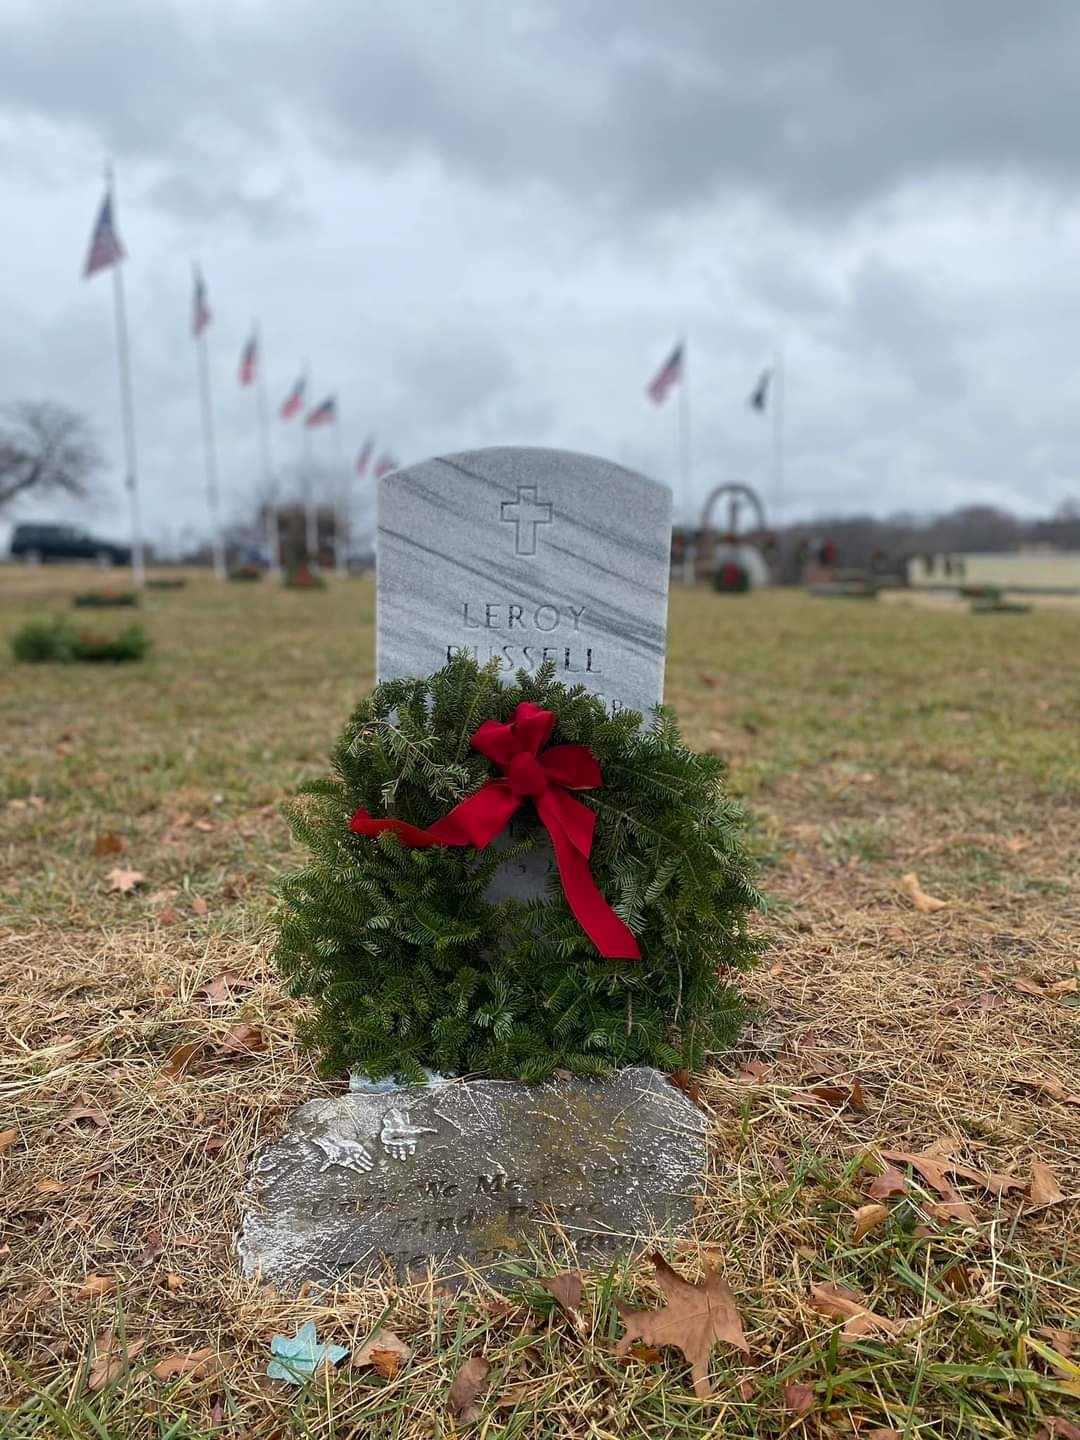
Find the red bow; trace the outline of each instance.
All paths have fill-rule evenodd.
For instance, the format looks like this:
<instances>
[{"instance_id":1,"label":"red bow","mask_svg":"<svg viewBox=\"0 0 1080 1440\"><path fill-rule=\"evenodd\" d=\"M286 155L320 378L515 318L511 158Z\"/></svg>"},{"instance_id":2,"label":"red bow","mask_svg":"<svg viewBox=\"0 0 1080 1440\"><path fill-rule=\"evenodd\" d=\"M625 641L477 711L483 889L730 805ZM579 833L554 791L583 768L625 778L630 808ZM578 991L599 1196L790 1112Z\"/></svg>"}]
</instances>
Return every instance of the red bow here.
<instances>
[{"instance_id":1,"label":"red bow","mask_svg":"<svg viewBox=\"0 0 1080 1440\"><path fill-rule=\"evenodd\" d=\"M422 848L437 845L486 847L504 828L525 798L530 797L552 840L564 893L578 922L605 958L640 959L640 952L632 934L599 893L588 866L595 822L594 812L567 793L568 789L584 790L602 787L600 764L585 745L561 744L539 753L549 740L556 721L555 714L526 701L518 705L512 724L485 721L471 738L471 745L502 770L504 778L490 780L478 791L461 802L447 815L425 830L396 819L374 819L362 807L350 818L350 831L372 837L389 828L409 847Z\"/></svg>"}]
</instances>

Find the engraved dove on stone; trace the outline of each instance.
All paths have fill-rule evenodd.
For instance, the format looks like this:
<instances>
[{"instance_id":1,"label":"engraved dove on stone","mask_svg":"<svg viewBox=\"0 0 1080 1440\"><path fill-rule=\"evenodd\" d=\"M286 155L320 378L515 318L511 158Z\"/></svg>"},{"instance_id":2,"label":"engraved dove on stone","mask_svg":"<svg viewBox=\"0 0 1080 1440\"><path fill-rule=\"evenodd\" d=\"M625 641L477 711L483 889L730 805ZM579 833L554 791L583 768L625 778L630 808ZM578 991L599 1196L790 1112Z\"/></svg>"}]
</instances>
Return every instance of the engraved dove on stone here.
<instances>
[{"instance_id":1,"label":"engraved dove on stone","mask_svg":"<svg viewBox=\"0 0 1080 1440\"><path fill-rule=\"evenodd\" d=\"M426 1133L438 1133L433 1127L412 1126L409 1112L392 1109L385 1114L379 1139L392 1158L402 1161L414 1155L416 1151L419 1137Z\"/></svg>"},{"instance_id":2,"label":"engraved dove on stone","mask_svg":"<svg viewBox=\"0 0 1080 1440\"><path fill-rule=\"evenodd\" d=\"M373 1170L374 1159L363 1144L349 1139L330 1136L311 1137L311 1141L326 1157L319 1168L320 1175L334 1164L359 1174Z\"/></svg>"}]
</instances>

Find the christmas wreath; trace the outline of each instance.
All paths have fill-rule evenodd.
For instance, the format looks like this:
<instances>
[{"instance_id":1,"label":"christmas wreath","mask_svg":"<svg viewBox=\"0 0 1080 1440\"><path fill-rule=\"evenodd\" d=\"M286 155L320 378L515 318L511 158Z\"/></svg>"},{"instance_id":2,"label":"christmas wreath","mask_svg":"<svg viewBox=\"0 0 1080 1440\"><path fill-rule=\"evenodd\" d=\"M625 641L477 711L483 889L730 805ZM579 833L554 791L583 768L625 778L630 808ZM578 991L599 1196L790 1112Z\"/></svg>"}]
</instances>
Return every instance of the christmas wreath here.
<instances>
[{"instance_id":1,"label":"christmas wreath","mask_svg":"<svg viewBox=\"0 0 1080 1440\"><path fill-rule=\"evenodd\" d=\"M323 1068L420 1081L426 1069L540 1081L558 1069L594 1075L632 1064L691 1069L735 1038L746 1007L723 975L751 964L761 945L747 930L748 913L760 903L743 837L744 812L725 792L723 761L687 750L669 713L659 709L648 724L630 710L611 715L588 690L558 684L552 664L501 685L498 669L462 656L428 679L383 681L356 710L332 751L333 776L304 786L289 812L295 838L312 852L308 865L282 882L275 957L292 994L312 1003L301 1035L320 1052ZM489 892L502 866L519 866L539 845L554 859L544 892L525 900Z\"/></svg>"}]
</instances>

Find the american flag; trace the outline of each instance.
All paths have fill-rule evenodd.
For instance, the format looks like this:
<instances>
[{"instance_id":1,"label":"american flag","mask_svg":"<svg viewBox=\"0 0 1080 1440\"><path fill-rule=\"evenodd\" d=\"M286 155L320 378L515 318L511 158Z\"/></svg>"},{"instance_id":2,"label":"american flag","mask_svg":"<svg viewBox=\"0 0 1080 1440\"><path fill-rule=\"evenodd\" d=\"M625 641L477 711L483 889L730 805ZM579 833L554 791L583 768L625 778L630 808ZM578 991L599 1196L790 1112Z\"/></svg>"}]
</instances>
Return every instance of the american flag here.
<instances>
[{"instance_id":1,"label":"american flag","mask_svg":"<svg viewBox=\"0 0 1080 1440\"><path fill-rule=\"evenodd\" d=\"M110 267L125 258L125 251L116 231L113 218L111 189L107 188L93 232L84 268L84 278L89 278L99 270Z\"/></svg>"},{"instance_id":2,"label":"american flag","mask_svg":"<svg viewBox=\"0 0 1080 1440\"><path fill-rule=\"evenodd\" d=\"M296 382L280 407L280 417L284 420L289 420L298 414L302 408L304 401L306 382L305 377L301 376Z\"/></svg>"},{"instance_id":3,"label":"american flag","mask_svg":"<svg viewBox=\"0 0 1080 1440\"><path fill-rule=\"evenodd\" d=\"M773 371L767 367L762 373L748 401L749 405L756 410L762 411L766 409L769 387Z\"/></svg>"},{"instance_id":4,"label":"american flag","mask_svg":"<svg viewBox=\"0 0 1080 1440\"><path fill-rule=\"evenodd\" d=\"M399 464L395 458L387 452L384 452L377 461L373 473L375 478L380 479L393 472L399 468Z\"/></svg>"},{"instance_id":5,"label":"american flag","mask_svg":"<svg viewBox=\"0 0 1080 1440\"><path fill-rule=\"evenodd\" d=\"M194 284L192 318L192 332L195 337L199 337L209 324L211 320L211 313L208 306L204 280L197 266L194 272Z\"/></svg>"},{"instance_id":6,"label":"american flag","mask_svg":"<svg viewBox=\"0 0 1080 1440\"><path fill-rule=\"evenodd\" d=\"M252 333L243 350L240 362L239 373L239 382L241 386L251 385L255 377L258 361L258 341L256 333Z\"/></svg>"},{"instance_id":7,"label":"american flag","mask_svg":"<svg viewBox=\"0 0 1080 1440\"><path fill-rule=\"evenodd\" d=\"M374 443L373 437L368 437L358 454L356 462L356 473L362 477L365 475L372 456Z\"/></svg>"},{"instance_id":8,"label":"american flag","mask_svg":"<svg viewBox=\"0 0 1080 1440\"><path fill-rule=\"evenodd\" d=\"M309 428L331 423L335 418L336 405L334 397L329 397L308 413L305 423Z\"/></svg>"},{"instance_id":9,"label":"american flag","mask_svg":"<svg viewBox=\"0 0 1080 1440\"><path fill-rule=\"evenodd\" d=\"M673 350L670 355L647 388L647 394L654 403L659 404L665 401L668 391L682 379L683 361L683 346L681 342Z\"/></svg>"}]
</instances>

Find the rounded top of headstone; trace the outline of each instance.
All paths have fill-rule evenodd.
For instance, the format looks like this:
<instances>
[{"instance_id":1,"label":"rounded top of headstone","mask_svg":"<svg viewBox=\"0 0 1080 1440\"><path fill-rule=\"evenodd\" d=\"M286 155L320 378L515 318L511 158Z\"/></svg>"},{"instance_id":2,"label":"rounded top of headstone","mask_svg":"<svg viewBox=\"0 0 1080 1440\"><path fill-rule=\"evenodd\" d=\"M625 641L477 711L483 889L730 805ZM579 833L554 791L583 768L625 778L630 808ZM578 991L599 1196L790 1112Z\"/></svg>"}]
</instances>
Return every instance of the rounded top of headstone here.
<instances>
[{"instance_id":1,"label":"rounded top of headstone","mask_svg":"<svg viewBox=\"0 0 1080 1440\"><path fill-rule=\"evenodd\" d=\"M434 467L444 467L478 479L521 480L555 474L577 482L618 486L623 493L651 493L670 510L671 496L670 486L600 456L556 448L528 446L494 446L433 457L393 472L381 480L382 486L391 487L403 480Z\"/></svg>"}]
</instances>

